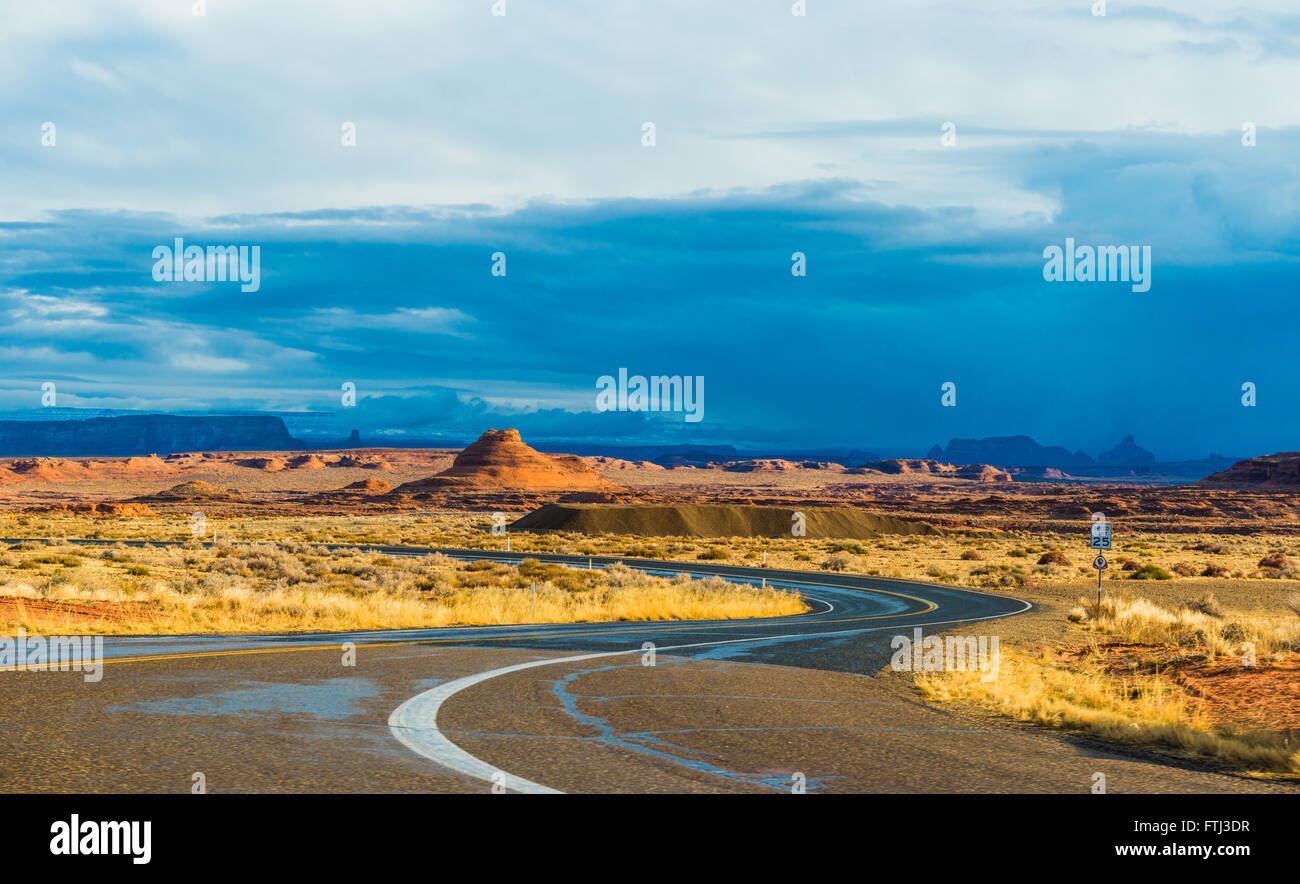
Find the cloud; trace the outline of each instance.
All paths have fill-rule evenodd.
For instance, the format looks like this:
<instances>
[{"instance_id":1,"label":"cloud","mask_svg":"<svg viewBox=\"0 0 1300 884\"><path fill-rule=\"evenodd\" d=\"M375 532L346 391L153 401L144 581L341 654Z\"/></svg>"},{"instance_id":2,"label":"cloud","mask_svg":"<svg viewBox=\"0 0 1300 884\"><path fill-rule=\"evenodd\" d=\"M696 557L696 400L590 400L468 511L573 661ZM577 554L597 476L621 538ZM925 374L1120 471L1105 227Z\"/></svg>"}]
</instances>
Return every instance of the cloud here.
<instances>
[{"instance_id":1,"label":"cloud","mask_svg":"<svg viewBox=\"0 0 1300 884\"><path fill-rule=\"evenodd\" d=\"M60 402L111 407L287 410L331 429L356 420L366 433L475 435L487 424L516 424L541 437L867 447L1016 432L1096 452L1128 432L1165 457L1294 447L1300 413L1289 328L1300 230L1300 109L1277 84L1295 82L1300 21L1288 0L1265 0L1231 12L1212 2L1112 5L1103 20L1082 4L1013 0L1002 5L815 3L801 20L783 4L747 10L670 0L633 15L603 2L513 3L504 19L477 4L219 3L195 18L185 4L68 2L59 18L20 3L0 28L0 179L6 199L0 223L0 407L24 407L42 379L60 378ZM1150 245L1156 263L1152 292L1042 282L1042 248L1065 241ZM593 412L594 381L619 370L706 377L706 420L690 427L673 416ZM262 289L253 294L227 283L154 283L150 250L179 236L191 243L260 245ZM1236 392L1247 379L1260 385L1259 407L1242 410ZM958 408L939 407L939 384L958 383ZM341 383L358 384L356 411L338 403ZM57 124L57 146L40 144L41 122ZM790 276L792 253L806 254L808 276ZM342 123L356 123L357 147L340 144ZM1257 125L1257 147L1241 146L1243 123ZM495 251L507 253L507 276L489 272ZM656 147L640 146L645 121L656 123ZM940 127L951 120L958 140L943 147Z\"/></svg>"},{"instance_id":2,"label":"cloud","mask_svg":"<svg viewBox=\"0 0 1300 884\"><path fill-rule=\"evenodd\" d=\"M0 162L7 171L5 220L39 219L46 210L100 206L201 216L394 206L475 205L514 209L542 196L560 201L676 197L702 190L763 189L787 182L840 177L870 182L884 201L934 206L947 194L978 193L988 211L1038 210L1031 193L1007 190L1004 169L981 167L951 153L938 162L939 126L955 120L961 133L1110 132L1148 124L1154 114L1179 134L1231 133L1244 116L1278 130L1300 125L1300 109L1275 87L1295 80L1300 28L1291 0L1263 0L1230 11L1208 0L1111 7L1106 18L1091 17L1088 3L1012 0L991 7L957 3L865 4L852 0L819 0L805 17L791 17L788 3L760 4L751 9L666 0L638 14L589 0L515 4L504 18L491 16L489 4L350 3L339 0L271 4L226 0L195 18L184 3L63 1L57 16L38 10L8 10L0 43ZM42 147L39 126L46 120L58 125L57 147ZM655 148L641 147L641 126L649 120L658 128ZM341 144L343 123L356 124L356 147ZM800 138L736 138L755 133L801 132Z\"/></svg>"}]
</instances>

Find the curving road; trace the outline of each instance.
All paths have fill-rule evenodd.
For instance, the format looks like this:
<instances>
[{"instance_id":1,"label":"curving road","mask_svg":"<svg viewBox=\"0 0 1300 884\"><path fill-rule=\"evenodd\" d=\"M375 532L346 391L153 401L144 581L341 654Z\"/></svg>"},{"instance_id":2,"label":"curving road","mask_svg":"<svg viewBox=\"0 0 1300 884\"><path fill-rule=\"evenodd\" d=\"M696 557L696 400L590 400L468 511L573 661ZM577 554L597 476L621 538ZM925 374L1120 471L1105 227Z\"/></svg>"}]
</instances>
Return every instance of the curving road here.
<instances>
[{"instance_id":1,"label":"curving road","mask_svg":"<svg viewBox=\"0 0 1300 884\"><path fill-rule=\"evenodd\" d=\"M0 791L188 791L199 773L211 791L790 791L793 783L808 791L1087 791L1100 764L1133 791L1238 791L1239 778L1169 768L1042 733L1032 734L963 719L883 689L871 675L889 662L891 637L1011 616L1032 607L1022 600L936 585L860 576L633 559L414 547L367 546L396 557L432 555L514 562L528 558L586 568L618 561L652 573L708 575L793 589L806 597L812 610L797 616L756 620L525 625L280 635L107 637L103 681L87 686L77 673L6 673L0 677L0 703L19 713L5 724L19 749L0 760ZM355 665L342 662L345 645L355 646Z\"/></svg>"},{"instance_id":2,"label":"curving road","mask_svg":"<svg viewBox=\"0 0 1300 884\"><path fill-rule=\"evenodd\" d=\"M822 640L881 630L909 630L917 626L946 628L955 623L993 619L1027 611L1032 605L1019 599L942 586L892 579L616 557L597 557L425 547L329 544L328 549L356 549L412 557L442 554L452 558L517 563L528 558L576 567L601 567L617 562L656 575L716 576L735 582L766 585L800 592L812 610L799 616L745 620L516 625L269 635L107 637L104 657L137 659L242 650L305 647L353 642L363 647L402 643L445 644L592 651L639 649L643 641L676 645L705 645L724 641L747 646L735 651L761 662L792 663L818 651ZM71 543L109 545L123 541L75 540ZM164 545L154 542L130 541L127 546ZM807 643L797 650L784 647L793 642Z\"/></svg>"}]
</instances>

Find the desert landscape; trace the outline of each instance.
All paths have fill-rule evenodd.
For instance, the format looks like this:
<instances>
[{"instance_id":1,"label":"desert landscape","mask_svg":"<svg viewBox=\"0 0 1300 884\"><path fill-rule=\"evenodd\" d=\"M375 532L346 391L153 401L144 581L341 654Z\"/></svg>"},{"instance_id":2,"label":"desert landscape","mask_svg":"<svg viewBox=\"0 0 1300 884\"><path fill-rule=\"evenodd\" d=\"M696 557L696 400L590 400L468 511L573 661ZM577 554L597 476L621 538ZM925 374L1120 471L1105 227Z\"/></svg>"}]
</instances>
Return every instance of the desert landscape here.
<instances>
[{"instance_id":1,"label":"desert landscape","mask_svg":"<svg viewBox=\"0 0 1300 884\"><path fill-rule=\"evenodd\" d=\"M691 561L919 581L1005 594L1034 603L1034 610L1001 623L1005 670L994 686L961 671L908 676L906 690L932 701L1275 777L1300 776L1300 506L1296 453L1243 461L1190 483L1067 480L984 464L950 464L933 459L875 460L858 465L773 459L660 463L539 452L512 429L489 430L463 450L358 448L334 450L171 453L119 458L16 458L0 463L6 547L0 554L0 618L6 631L77 633L269 632L553 622L788 616L808 609L793 592L702 577L653 577L616 564L585 569L537 562L454 561L438 554L398 558L378 547L449 548L638 560ZM1099 603L1088 530L1098 511L1114 526L1116 538Z\"/></svg>"},{"instance_id":2,"label":"desert landscape","mask_svg":"<svg viewBox=\"0 0 1300 884\"><path fill-rule=\"evenodd\" d=\"M808 871L804 838L778 851L780 832L813 833L823 854L860 844L931 877L1129 865L1143 855L1201 860L1219 877L1294 854L1289 797L1300 795L1300 397L1293 288L1300 251L1299 17L1293 0L1002 3L471 2L0 2L0 122L0 809L0 849L34 875L158 868L338 877L502 856L563 875L575 842L585 868L616 872L670 820L697 837L718 829L715 805L677 795L727 795L734 829L774 833L769 846L709 851L721 874L776 873L773 852ZM486 795L601 795L598 813L538 816L541 804Z\"/></svg>"}]
</instances>

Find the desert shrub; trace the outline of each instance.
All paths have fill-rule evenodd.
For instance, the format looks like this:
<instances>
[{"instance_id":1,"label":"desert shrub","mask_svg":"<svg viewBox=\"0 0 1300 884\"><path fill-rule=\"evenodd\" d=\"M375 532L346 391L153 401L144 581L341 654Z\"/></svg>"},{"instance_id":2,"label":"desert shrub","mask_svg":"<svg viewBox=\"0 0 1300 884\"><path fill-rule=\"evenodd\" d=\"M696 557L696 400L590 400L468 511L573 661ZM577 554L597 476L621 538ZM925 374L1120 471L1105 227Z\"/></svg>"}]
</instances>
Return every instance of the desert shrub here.
<instances>
[{"instance_id":1,"label":"desert shrub","mask_svg":"<svg viewBox=\"0 0 1300 884\"><path fill-rule=\"evenodd\" d=\"M697 556L697 560L722 560L728 557L726 550L711 548L700 552Z\"/></svg>"},{"instance_id":2,"label":"desert shrub","mask_svg":"<svg viewBox=\"0 0 1300 884\"><path fill-rule=\"evenodd\" d=\"M1284 551L1275 551L1263 557L1258 563L1258 567L1278 569L1284 568L1288 563L1288 559Z\"/></svg>"},{"instance_id":3,"label":"desert shrub","mask_svg":"<svg viewBox=\"0 0 1300 884\"><path fill-rule=\"evenodd\" d=\"M1049 550L1041 555L1038 561L1038 565L1051 565L1070 566L1071 562L1061 550Z\"/></svg>"},{"instance_id":4,"label":"desert shrub","mask_svg":"<svg viewBox=\"0 0 1300 884\"><path fill-rule=\"evenodd\" d=\"M1156 565L1152 564L1146 564L1137 569L1130 575L1129 579L1140 580L1150 579L1163 580L1168 580L1174 578L1171 573Z\"/></svg>"},{"instance_id":5,"label":"desert shrub","mask_svg":"<svg viewBox=\"0 0 1300 884\"><path fill-rule=\"evenodd\" d=\"M1212 592L1206 592L1200 596L1197 600L1187 603L1186 607L1192 610L1214 617L1221 617L1223 613L1222 608L1215 596Z\"/></svg>"},{"instance_id":6,"label":"desert shrub","mask_svg":"<svg viewBox=\"0 0 1300 884\"><path fill-rule=\"evenodd\" d=\"M970 549L965 551L961 555L961 559L969 561L982 561L986 558L976 550Z\"/></svg>"},{"instance_id":7,"label":"desert shrub","mask_svg":"<svg viewBox=\"0 0 1300 884\"><path fill-rule=\"evenodd\" d=\"M1201 573L1202 577L1212 577L1221 578L1230 576L1231 570L1221 565L1211 564L1207 564Z\"/></svg>"},{"instance_id":8,"label":"desert shrub","mask_svg":"<svg viewBox=\"0 0 1300 884\"><path fill-rule=\"evenodd\" d=\"M1195 576L1196 570L1194 566L1186 562L1179 562L1171 566L1171 571L1179 576L1188 577Z\"/></svg>"},{"instance_id":9,"label":"desert shrub","mask_svg":"<svg viewBox=\"0 0 1300 884\"><path fill-rule=\"evenodd\" d=\"M1025 585L1029 579L1029 574L1027 570L1018 566L990 564L974 568L970 573L969 582L973 585L983 587L1013 587Z\"/></svg>"},{"instance_id":10,"label":"desert shrub","mask_svg":"<svg viewBox=\"0 0 1300 884\"><path fill-rule=\"evenodd\" d=\"M838 571L846 571L854 562L854 557L846 552L840 551L828 556L822 563L821 567L825 570Z\"/></svg>"},{"instance_id":11,"label":"desert shrub","mask_svg":"<svg viewBox=\"0 0 1300 884\"><path fill-rule=\"evenodd\" d=\"M32 558L31 561L40 564L55 564L65 567L76 567L80 565L81 561L79 557L72 555L46 555Z\"/></svg>"}]
</instances>

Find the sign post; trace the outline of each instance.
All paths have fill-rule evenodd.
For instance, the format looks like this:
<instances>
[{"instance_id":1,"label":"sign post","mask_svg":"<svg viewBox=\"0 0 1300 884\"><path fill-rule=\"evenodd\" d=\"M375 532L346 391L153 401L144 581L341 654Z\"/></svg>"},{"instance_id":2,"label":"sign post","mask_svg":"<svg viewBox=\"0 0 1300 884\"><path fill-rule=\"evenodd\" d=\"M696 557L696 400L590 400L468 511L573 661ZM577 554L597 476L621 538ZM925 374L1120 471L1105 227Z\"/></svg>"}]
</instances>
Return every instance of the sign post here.
<instances>
[{"instance_id":1,"label":"sign post","mask_svg":"<svg viewBox=\"0 0 1300 884\"><path fill-rule=\"evenodd\" d=\"M1089 548L1097 550L1108 550L1112 548L1112 525L1107 522L1103 513L1097 512L1092 514L1093 524L1092 522ZM1099 616L1102 600L1102 571L1109 567L1106 557L1099 553L1093 561L1093 567L1097 570L1098 578L1098 614Z\"/></svg>"}]
</instances>

